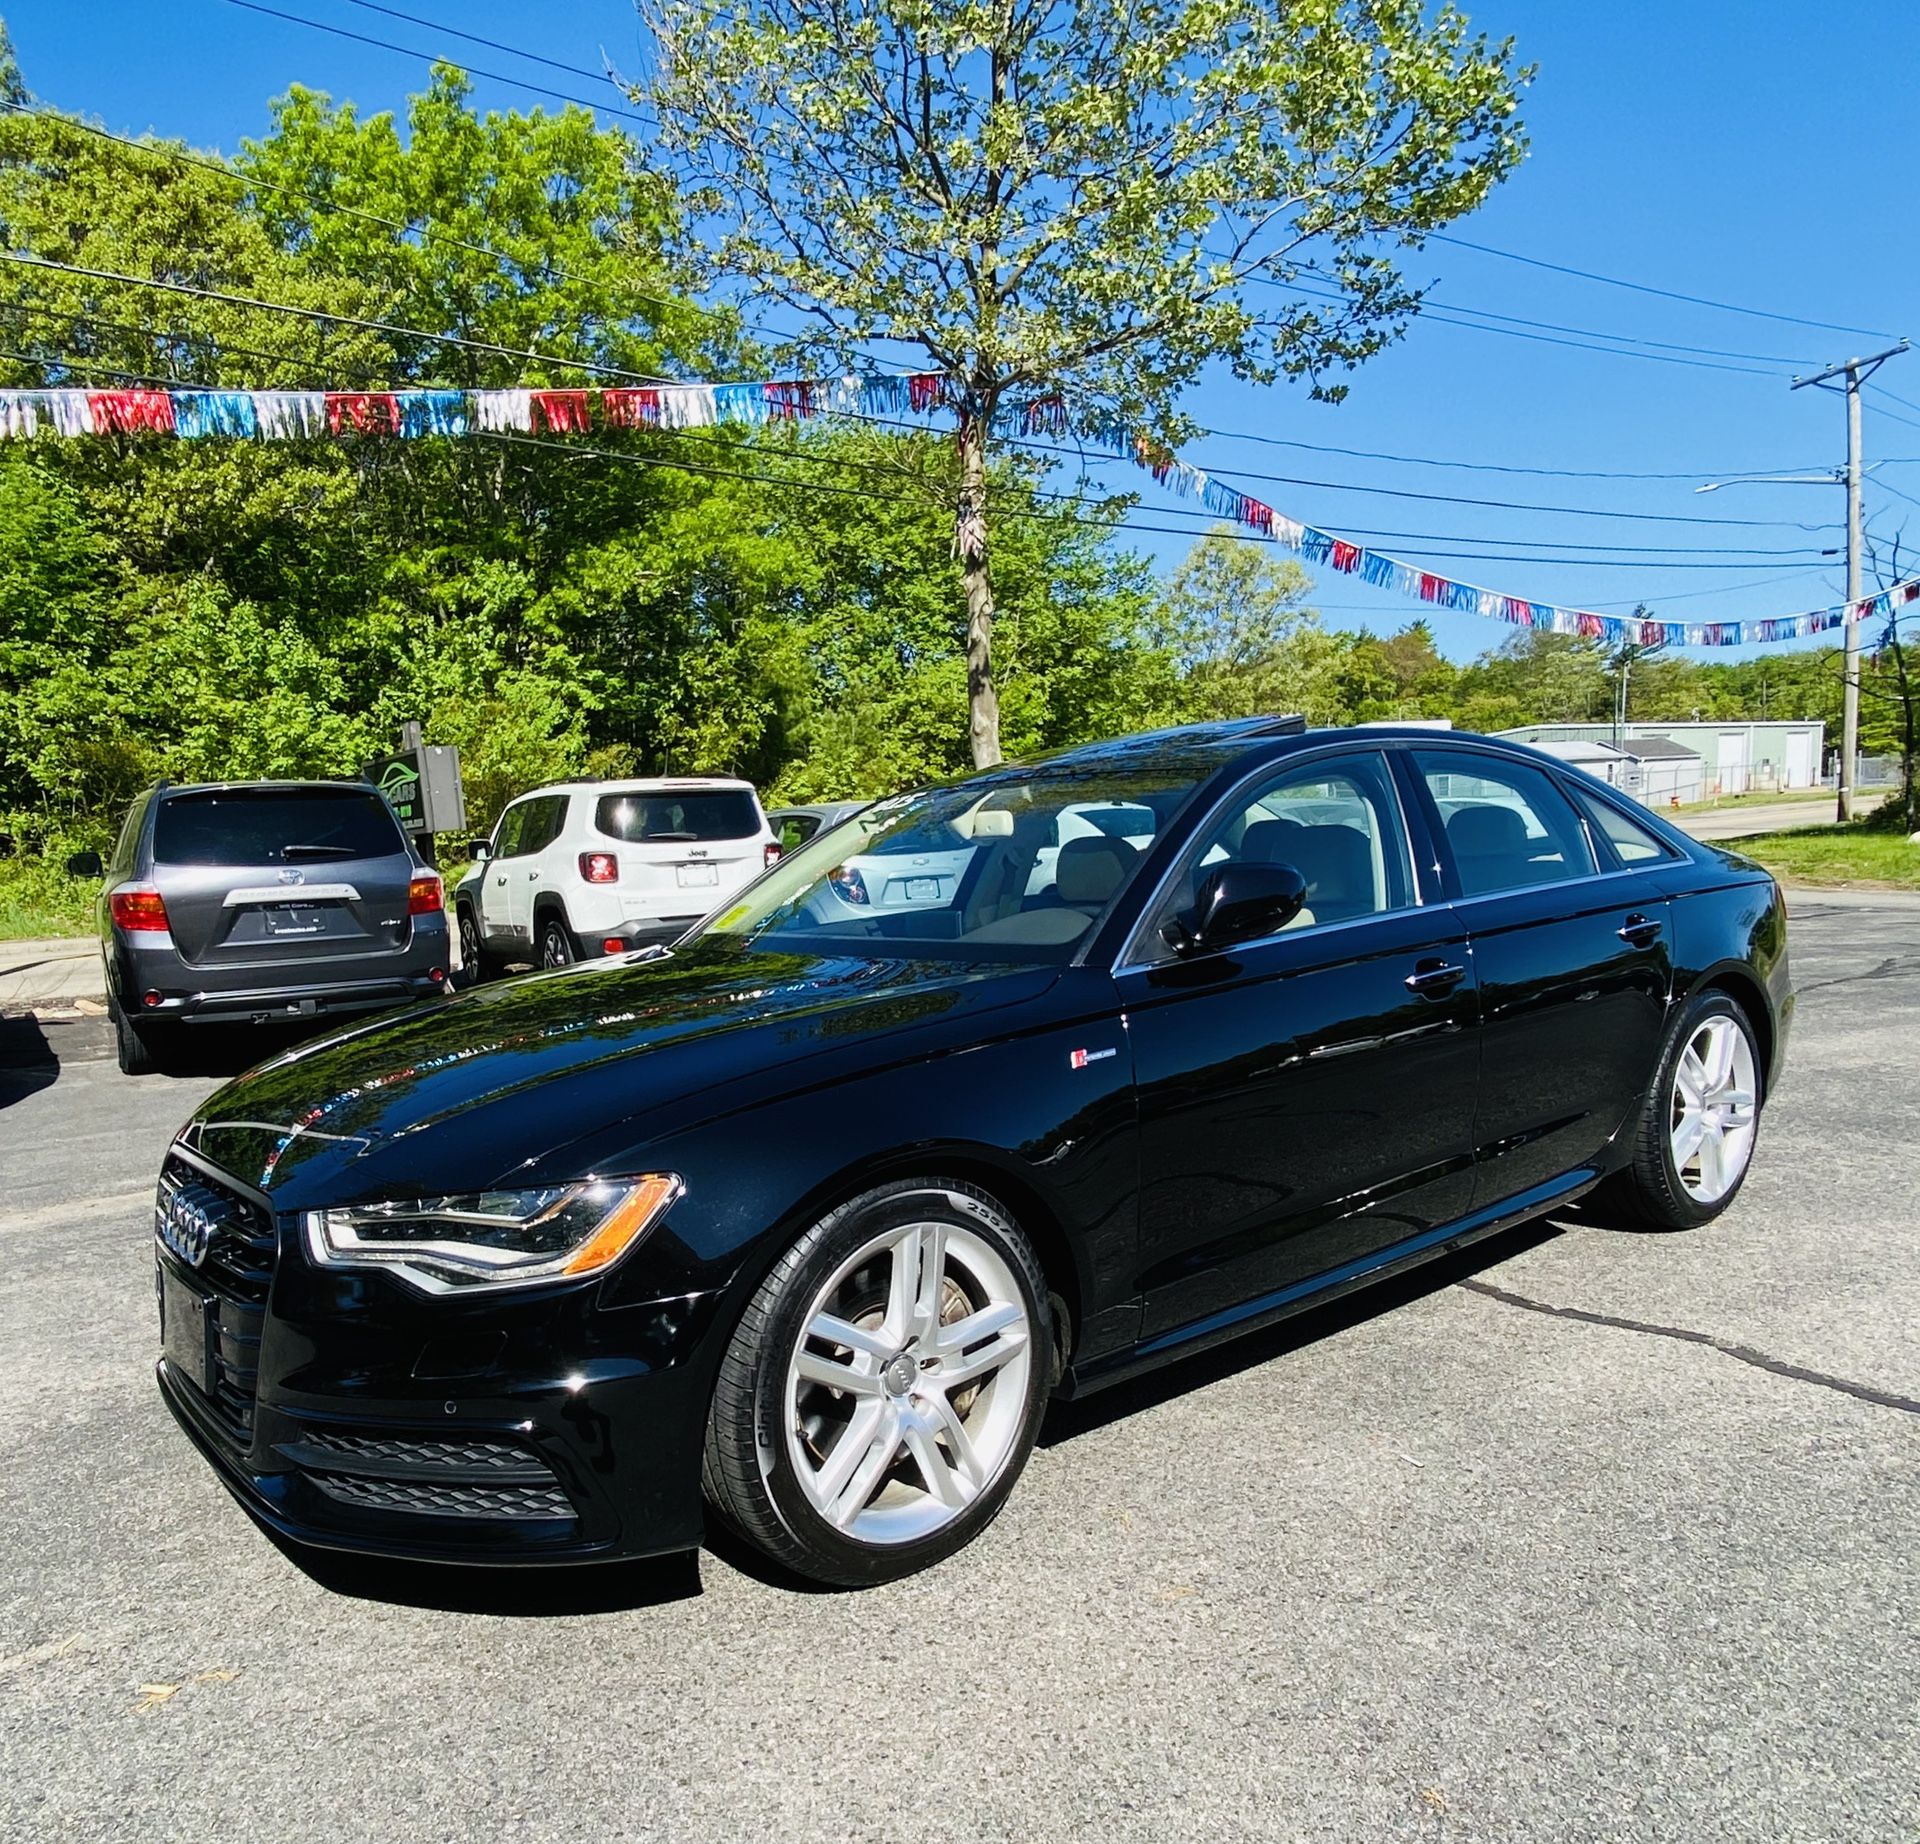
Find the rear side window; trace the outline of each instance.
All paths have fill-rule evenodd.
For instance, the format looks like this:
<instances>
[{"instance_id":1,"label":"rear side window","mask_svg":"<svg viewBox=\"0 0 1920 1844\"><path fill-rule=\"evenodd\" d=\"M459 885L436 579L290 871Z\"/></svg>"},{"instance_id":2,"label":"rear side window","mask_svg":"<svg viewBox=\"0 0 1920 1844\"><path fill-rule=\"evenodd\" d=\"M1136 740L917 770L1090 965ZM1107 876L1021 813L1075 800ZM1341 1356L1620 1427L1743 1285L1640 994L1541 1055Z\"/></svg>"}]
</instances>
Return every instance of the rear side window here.
<instances>
[{"instance_id":1,"label":"rear side window","mask_svg":"<svg viewBox=\"0 0 1920 1844\"><path fill-rule=\"evenodd\" d=\"M1572 790L1576 800L1596 830L1606 837L1623 863L1633 865L1671 859L1675 854L1655 833L1606 801L1575 785Z\"/></svg>"},{"instance_id":2,"label":"rear side window","mask_svg":"<svg viewBox=\"0 0 1920 1844\"><path fill-rule=\"evenodd\" d=\"M756 836L762 824L757 801L749 789L723 789L620 793L601 796L594 819L597 830L607 837L630 843L675 843L733 840Z\"/></svg>"},{"instance_id":3,"label":"rear side window","mask_svg":"<svg viewBox=\"0 0 1920 1844\"><path fill-rule=\"evenodd\" d=\"M1570 802L1545 773L1529 765L1473 754L1416 750L1413 757L1436 802L1464 893L1470 896L1593 875L1596 867L1586 835Z\"/></svg>"},{"instance_id":4,"label":"rear side window","mask_svg":"<svg viewBox=\"0 0 1920 1844\"><path fill-rule=\"evenodd\" d=\"M407 848L397 821L383 801L373 792L340 787L236 790L172 796L162 801L155 823L154 857L157 864L186 866L308 864L405 854Z\"/></svg>"}]
</instances>

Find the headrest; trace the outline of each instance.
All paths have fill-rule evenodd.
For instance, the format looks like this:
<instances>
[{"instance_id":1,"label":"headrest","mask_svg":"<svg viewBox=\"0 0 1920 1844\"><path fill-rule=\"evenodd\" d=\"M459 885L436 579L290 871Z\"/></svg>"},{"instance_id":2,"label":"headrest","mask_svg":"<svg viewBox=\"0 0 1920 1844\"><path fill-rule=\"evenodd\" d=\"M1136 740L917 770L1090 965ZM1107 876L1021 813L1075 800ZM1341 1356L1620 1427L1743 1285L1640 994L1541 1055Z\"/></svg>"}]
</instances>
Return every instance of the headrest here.
<instances>
[{"instance_id":1,"label":"headrest","mask_svg":"<svg viewBox=\"0 0 1920 1844\"><path fill-rule=\"evenodd\" d=\"M1525 857L1529 849L1525 823L1512 807L1490 803L1461 807L1445 822L1448 840L1457 856L1464 858Z\"/></svg>"},{"instance_id":2,"label":"headrest","mask_svg":"<svg viewBox=\"0 0 1920 1844\"><path fill-rule=\"evenodd\" d=\"M1104 904L1115 894L1137 861L1139 855L1127 844L1104 835L1071 840L1060 848L1056 863L1056 885L1060 899L1065 903L1087 905Z\"/></svg>"},{"instance_id":3,"label":"headrest","mask_svg":"<svg viewBox=\"0 0 1920 1844\"><path fill-rule=\"evenodd\" d=\"M1292 861L1291 845L1306 829L1300 822L1284 818L1271 818L1249 825L1243 834L1237 856L1244 861L1275 863Z\"/></svg>"},{"instance_id":4,"label":"headrest","mask_svg":"<svg viewBox=\"0 0 1920 1844\"><path fill-rule=\"evenodd\" d=\"M1307 882L1309 903L1320 920L1335 920L1366 912L1373 908L1373 869L1368 837L1352 827L1336 823L1300 827L1294 840L1291 861Z\"/></svg>"}]
</instances>

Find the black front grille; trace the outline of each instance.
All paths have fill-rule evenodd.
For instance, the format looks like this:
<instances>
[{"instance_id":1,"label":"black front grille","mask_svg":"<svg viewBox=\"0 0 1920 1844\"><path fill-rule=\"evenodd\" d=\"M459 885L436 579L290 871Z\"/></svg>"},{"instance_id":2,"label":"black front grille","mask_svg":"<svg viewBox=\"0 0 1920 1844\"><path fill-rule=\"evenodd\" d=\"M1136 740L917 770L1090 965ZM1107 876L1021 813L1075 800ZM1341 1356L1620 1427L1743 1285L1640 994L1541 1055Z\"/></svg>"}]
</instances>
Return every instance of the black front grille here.
<instances>
[{"instance_id":1,"label":"black front grille","mask_svg":"<svg viewBox=\"0 0 1920 1844\"><path fill-rule=\"evenodd\" d=\"M412 1467L478 1468L523 1475L536 1466L545 1473L544 1466L519 1449L503 1443L472 1440L416 1439L351 1435L317 1432L306 1434L303 1445L341 1456L343 1465L358 1460L389 1461Z\"/></svg>"},{"instance_id":2,"label":"black front grille","mask_svg":"<svg viewBox=\"0 0 1920 1844\"><path fill-rule=\"evenodd\" d=\"M575 1510L553 1469L533 1450L500 1440L305 1427L293 1438L276 1443L276 1451L299 1468L319 1490L341 1502L377 1510L464 1518L572 1520Z\"/></svg>"},{"instance_id":3,"label":"black front grille","mask_svg":"<svg viewBox=\"0 0 1920 1844\"><path fill-rule=\"evenodd\" d=\"M217 1333L214 1343L210 1405L217 1425L241 1448L251 1444L262 1328L273 1275L277 1241L272 1216L259 1201L220 1176L172 1152L164 1164L156 1200L157 1220L178 1196L195 1202L214 1225L202 1263L193 1267L169 1252L181 1277L216 1303ZM162 1248L168 1247L164 1236L156 1236Z\"/></svg>"},{"instance_id":4,"label":"black front grille","mask_svg":"<svg viewBox=\"0 0 1920 1844\"><path fill-rule=\"evenodd\" d=\"M571 1519L573 1508L557 1483L482 1484L315 1473L309 1475L319 1489L341 1502L377 1509L407 1513L472 1518L524 1520Z\"/></svg>"}]
</instances>

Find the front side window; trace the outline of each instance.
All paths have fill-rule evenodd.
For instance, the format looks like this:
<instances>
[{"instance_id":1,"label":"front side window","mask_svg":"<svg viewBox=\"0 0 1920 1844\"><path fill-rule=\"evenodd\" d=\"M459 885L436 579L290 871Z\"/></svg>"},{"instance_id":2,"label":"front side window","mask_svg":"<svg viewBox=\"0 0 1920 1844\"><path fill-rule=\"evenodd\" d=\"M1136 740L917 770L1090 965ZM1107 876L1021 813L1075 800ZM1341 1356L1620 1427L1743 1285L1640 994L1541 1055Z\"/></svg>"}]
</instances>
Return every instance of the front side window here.
<instances>
[{"instance_id":1,"label":"front side window","mask_svg":"<svg viewBox=\"0 0 1920 1844\"><path fill-rule=\"evenodd\" d=\"M742 941L754 948L956 960L1064 963L1132 884L1151 846L1217 763L1174 762L1155 765L1112 763L1045 764L883 801L858 812L790 854L695 937Z\"/></svg>"},{"instance_id":2,"label":"front side window","mask_svg":"<svg viewBox=\"0 0 1920 1844\"><path fill-rule=\"evenodd\" d=\"M526 829L518 848L523 855L542 851L558 837L564 828L569 797L565 795L552 795L528 803Z\"/></svg>"},{"instance_id":3,"label":"front side window","mask_svg":"<svg viewBox=\"0 0 1920 1844\"><path fill-rule=\"evenodd\" d=\"M1153 918L1144 945L1149 956L1163 958L1173 952L1161 930L1191 909L1207 872L1233 861L1291 865L1307 885L1307 903L1288 926L1288 932L1360 919L1410 906L1415 900L1404 829L1386 763L1372 751L1282 770L1269 782L1234 795L1201 836Z\"/></svg>"},{"instance_id":4,"label":"front side window","mask_svg":"<svg viewBox=\"0 0 1920 1844\"><path fill-rule=\"evenodd\" d=\"M494 855L501 859L519 856L524 850L534 802L524 801L507 809L503 815L496 832Z\"/></svg>"},{"instance_id":5,"label":"front side window","mask_svg":"<svg viewBox=\"0 0 1920 1844\"><path fill-rule=\"evenodd\" d=\"M1572 805L1545 772L1525 764L1468 752L1414 751L1414 762L1435 800L1464 895L1472 896L1594 875L1596 868L1590 845Z\"/></svg>"},{"instance_id":6,"label":"front side window","mask_svg":"<svg viewBox=\"0 0 1920 1844\"><path fill-rule=\"evenodd\" d=\"M155 823L154 856L156 864L182 866L309 864L400 855L407 849L397 821L383 800L369 790L323 787L248 788L170 795L163 800Z\"/></svg>"}]
</instances>

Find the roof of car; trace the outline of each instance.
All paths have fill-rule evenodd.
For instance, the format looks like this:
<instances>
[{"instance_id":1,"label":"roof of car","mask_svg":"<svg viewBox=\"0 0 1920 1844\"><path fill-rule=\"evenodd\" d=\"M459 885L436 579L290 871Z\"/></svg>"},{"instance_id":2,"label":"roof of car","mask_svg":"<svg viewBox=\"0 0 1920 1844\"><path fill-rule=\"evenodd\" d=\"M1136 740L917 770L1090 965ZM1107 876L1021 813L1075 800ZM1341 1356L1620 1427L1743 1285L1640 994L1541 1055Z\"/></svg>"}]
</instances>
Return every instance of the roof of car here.
<instances>
[{"instance_id":1,"label":"roof of car","mask_svg":"<svg viewBox=\"0 0 1920 1844\"><path fill-rule=\"evenodd\" d=\"M1209 772L1226 760L1258 751L1277 756L1334 742L1411 740L1425 747L1485 745L1516 752L1516 744L1473 732L1437 729L1417 723L1309 728L1300 717L1256 716L1153 730L1067 749L1006 766L1013 772L1043 764L1139 766L1144 762L1169 763L1183 761L1196 773Z\"/></svg>"},{"instance_id":2,"label":"roof of car","mask_svg":"<svg viewBox=\"0 0 1920 1844\"><path fill-rule=\"evenodd\" d=\"M543 785L515 799L564 792L586 791L604 793L642 793L713 789L739 789L753 791L753 784L743 778L716 776L691 776L687 777L640 777L591 781L579 780Z\"/></svg>"},{"instance_id":3,"label":"roof of car","mask_svg":"<svg viewBox=\"0 0 1920 1844\"><path fill-rule=\"evenodd\" d=\"M374 791L372 784L359 777L258 779L197 783L160 782L153 792L166 796L243 792L279 792L313 789L352 789L358 791Z\"/></svg>"}]
</instances>

